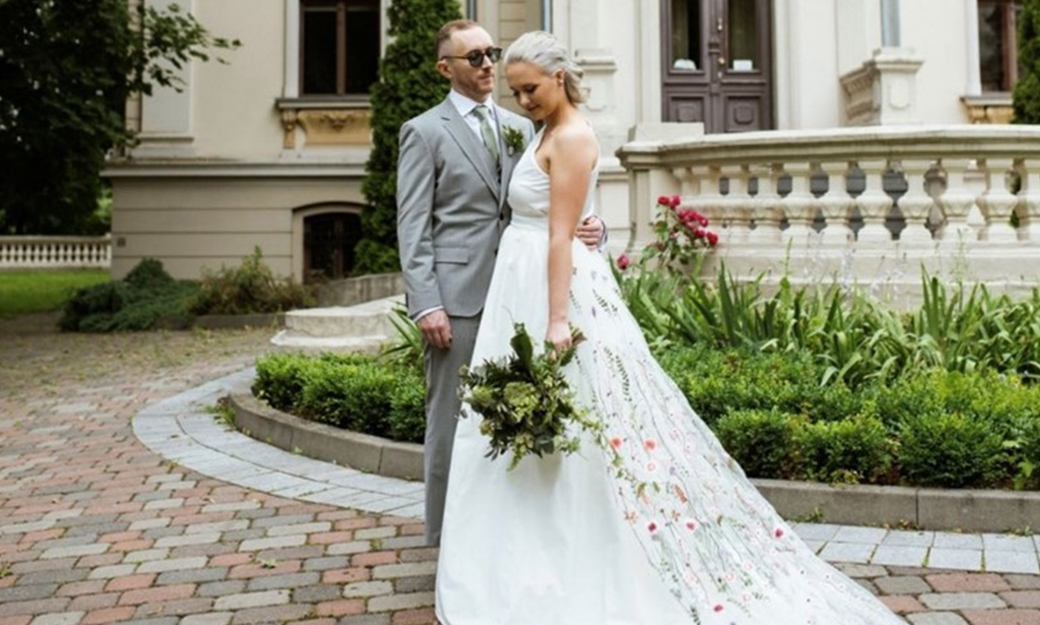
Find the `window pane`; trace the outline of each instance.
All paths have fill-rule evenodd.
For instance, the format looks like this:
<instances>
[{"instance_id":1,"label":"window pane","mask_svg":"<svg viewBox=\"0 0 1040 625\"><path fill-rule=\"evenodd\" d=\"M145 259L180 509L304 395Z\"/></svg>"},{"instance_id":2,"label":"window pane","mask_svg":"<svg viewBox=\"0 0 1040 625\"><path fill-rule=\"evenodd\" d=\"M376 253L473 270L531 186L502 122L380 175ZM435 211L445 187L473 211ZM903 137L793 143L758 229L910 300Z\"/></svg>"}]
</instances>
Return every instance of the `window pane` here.
<instances>
[{"instance_id":1,"label":"window pane","mask_svg":"<svg viewBox=\"0 0 1040 625\"><path fill-rule=\"evenodd\" d=\"M729 0L727 13L728 21L729 69L736 71L752 71L758 68L757 0Z\"/></svg>"},{"instance_id":2,"label":"window pane","mask_svg":"<svg viewBox=\"0 0 1040 625\"><path fill-rule=\"evenodd\" d=\"M335 6L306 6L303 13L303 83L302 90L304 94L337 94L336 70L337 13Z\"/></svg>"},{"instance_id":3,"label":"window pane","mask_svg":"<svg viewBox=\"0 0 1040 625\"><path fill-rule=\"evenodd\" d=\"M1004 91L1005 78L1004 73L1003 18L1002 2L981 1L978 8L979 22L979 48L982 91Z\"/></svg>"},{"instance_id":4,"label":"window pane","mask_svg":"<svg viewBox=\"0 0 1040 625\"><path fill-rule=\"evenodd\" d=\"M348 4L346 22L346 92L353 94L367 94L371 85L377 81L380 49L380 16L378 3L364 2Z\"/></svg>"},{"instance_id":5,"label":"window pane","mask_svg":"<svg viewBox=\"0 0 1040 625\"><path fill-rule=\"evenodd\" d=\"M702 2L698 0L671 0L672 34L672 56L671 65L673 69L693 71L701 69L700 65L702 45L701 36L702 32L701 21Z\"/></svg>"}]
</instances>

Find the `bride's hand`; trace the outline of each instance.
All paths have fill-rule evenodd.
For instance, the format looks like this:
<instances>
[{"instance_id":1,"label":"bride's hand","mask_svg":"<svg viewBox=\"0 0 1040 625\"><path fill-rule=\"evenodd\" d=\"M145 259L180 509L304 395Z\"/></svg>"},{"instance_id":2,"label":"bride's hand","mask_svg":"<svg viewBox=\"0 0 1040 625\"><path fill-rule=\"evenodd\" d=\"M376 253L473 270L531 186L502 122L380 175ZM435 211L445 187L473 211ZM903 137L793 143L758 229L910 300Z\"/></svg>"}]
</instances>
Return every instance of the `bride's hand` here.
<instances>
[{"instance_id":1,"label":"bride's hand","mask_svg":"<svg viewBox=\"0 0 1040 625\"><path fill-rule=\"evenodd\" d=\"M566 321L556 321L549 324L546 335L546 341L551 342L557 351L561 351L570 347L572 342L571 331L569 325Z\"/></svg>"}]
</instances>

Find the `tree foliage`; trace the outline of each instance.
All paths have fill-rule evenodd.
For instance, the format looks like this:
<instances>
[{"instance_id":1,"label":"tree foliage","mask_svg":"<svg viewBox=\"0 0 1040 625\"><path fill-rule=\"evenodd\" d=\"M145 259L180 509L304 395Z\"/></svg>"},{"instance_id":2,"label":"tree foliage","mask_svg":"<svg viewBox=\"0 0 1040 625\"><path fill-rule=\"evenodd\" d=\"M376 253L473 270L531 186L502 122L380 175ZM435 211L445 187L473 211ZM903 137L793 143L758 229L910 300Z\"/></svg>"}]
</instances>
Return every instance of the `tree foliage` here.
<instances>
[{"instance_id":1,"label":"tree foliage","mask_svg":"<svg viewBox=\"0 0 1040 625\"><path fill-rule=\"evenodd\" d=\"M367 175L362 188L369 206L362 214L362 239L356 247L357 271L361 273L391 272L400 270L396 239L396 171L398 156L398 135L403 123L440 102L447 95L448 84L435 68L435 47L436 33L444 23L461 18L458 0L393 0L388 12L390 37L394 40L387 48L380 66L380 81L372 87L371 96L373 136L373 147L366 169Z\"/></svg>"},{"instance_id":2,"label":"tree foliage","mask_svg":"<svg viewBox=\"0 0 1040 625\"><path fill-rule=\"evenodd\" d=\"M1013 92L1014 122L1022 124L1040 124L1040 0L1025 0L1020 14L1018 18L1019 26L1018 40L1019 50L1020 75Z\"/></svg>"},{"instance_id":3,"label":"tree foliage","mask_svg":"<svg viewBox=\"0 0 1040 625\"><path fill-rule=\"evenodd\" d=\"M125 104L131 92L150 93L153 85L180 87L177 71L192 59L209 60L208 49L234 49L240 42L213 37L191 16L173 4L163 12L150 7L129 8L127 0L0 0L0 172L0 233L24 234L81 233L89 229L99 194L99 174L108 152L131 144L133 136L124 123Z\"/></svg>"}]
</instances>

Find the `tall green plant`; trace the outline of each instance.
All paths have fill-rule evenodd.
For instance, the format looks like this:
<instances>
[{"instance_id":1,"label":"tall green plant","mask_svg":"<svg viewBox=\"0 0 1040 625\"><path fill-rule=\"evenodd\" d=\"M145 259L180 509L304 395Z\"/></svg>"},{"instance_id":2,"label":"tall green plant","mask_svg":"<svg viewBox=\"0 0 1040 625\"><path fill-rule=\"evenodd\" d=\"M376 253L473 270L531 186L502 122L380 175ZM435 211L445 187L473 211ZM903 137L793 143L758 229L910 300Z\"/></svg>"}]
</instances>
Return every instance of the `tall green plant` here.
<instances>
[{"instance_id":1,"label":"tall green plant","mask_svg":"<svg viewBox=\"0 0 1040 625\"><path fill-rule=\"evenodd\" d=\"M1022 10L1018 18L1019 27L1018 40L1018 57L1021 69L1018 81L1014 88L1013 96L1014 114L1014 123L1027 124L1040 124L1040 0L1024 0Z\"/></svg>"},{"instance_id":2,"label":"tall green plant","mask_svg":"<svg viewBox=\"0 0 1040 625\"><path fill-rule=\"evenodd\" d=\"M393 0L388 11L390 43L380 66L380 80L371 90L373 145L362 190L370 207L362 213L362 238L355 247L356 273L376 273L400 270L396 241L396 170L399 146L398 139L400 128L404 122L437 104L448 94L448 84L435 69L436 55L435 47L436 33L443 24L461 17L458 0Z\"/></svg>"}]
</instances>

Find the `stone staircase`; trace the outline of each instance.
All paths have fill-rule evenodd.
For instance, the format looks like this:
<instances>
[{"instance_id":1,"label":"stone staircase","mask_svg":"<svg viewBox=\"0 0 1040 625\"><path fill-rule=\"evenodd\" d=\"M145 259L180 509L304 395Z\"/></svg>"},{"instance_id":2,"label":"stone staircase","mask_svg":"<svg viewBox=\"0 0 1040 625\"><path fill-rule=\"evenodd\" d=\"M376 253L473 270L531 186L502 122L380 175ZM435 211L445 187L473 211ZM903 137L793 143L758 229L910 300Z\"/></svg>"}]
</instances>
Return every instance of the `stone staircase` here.
<instances>
[{"instance_id":1,"label":"stone staircase","mask_svg":"<svg viewBox=\"0 0 1040 625\"><path fill-rule=\"evenodd\" d=\"M296 310L285 314L284 329L271 339L271 343L280 350L321 352L330 351L359 351L371 353L378 352L381 346L395 338L397 333L391 321L394 309L404 305L403 294L350 306L341 306Z\"/></svg>"}]
</instances>

